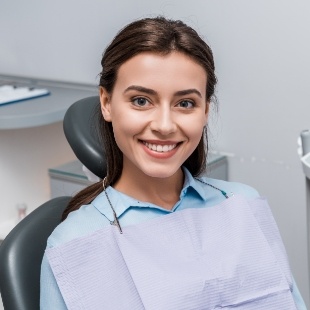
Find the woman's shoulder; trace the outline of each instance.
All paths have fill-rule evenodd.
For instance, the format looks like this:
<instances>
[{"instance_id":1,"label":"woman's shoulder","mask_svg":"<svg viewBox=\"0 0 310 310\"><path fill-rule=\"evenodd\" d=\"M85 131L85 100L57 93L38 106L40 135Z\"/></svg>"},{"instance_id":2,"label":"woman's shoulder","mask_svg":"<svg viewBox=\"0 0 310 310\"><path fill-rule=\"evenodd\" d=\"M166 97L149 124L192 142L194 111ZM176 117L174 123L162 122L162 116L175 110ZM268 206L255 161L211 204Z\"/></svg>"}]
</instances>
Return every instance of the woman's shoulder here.
<instances>
[{"instance_id":1,"label":"woman's shoulder","mask_svg":"<svg viewBox=\"0 0 310 310\"><path fill-rule=\"evenodd\" d=\"M225 181L223 180L206 177L200 177L199 179L205 183L206 183L219 189L226 192L229 197L232 194L237 195L241 195L248 199L254 199L260 197L260 195L256 189L248 185L241 183L237 182Z\"/></svg>"},{"instance_id":2,"label":"woman's shoulder","mask_svg":"<svg viewBox=\"0 0 310 310\"><path fill-rule=\"evenodd\" d=\"M107 219L99 213L99 211L95 208L93 204L90 204L81 206L78 210L69 213L68 217L56 227L48 239L47 244L48 247L54 247L62 244L76 238L88 235L97 230L102 228L108 224Z\"/></svg>"}]
</instances>

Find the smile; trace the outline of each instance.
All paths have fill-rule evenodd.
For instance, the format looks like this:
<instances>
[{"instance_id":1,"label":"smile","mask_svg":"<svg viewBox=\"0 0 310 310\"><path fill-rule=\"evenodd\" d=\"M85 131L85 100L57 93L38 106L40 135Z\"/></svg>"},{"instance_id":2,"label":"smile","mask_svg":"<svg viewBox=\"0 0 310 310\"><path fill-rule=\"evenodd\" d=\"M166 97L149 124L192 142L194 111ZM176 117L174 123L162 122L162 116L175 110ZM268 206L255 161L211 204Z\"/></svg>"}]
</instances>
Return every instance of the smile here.
<instances>
[{"instance_id":1,"label":"smile","mask_svg":"<svg viewBox=\"0 0 310 310\"><path fill-rule=\"evenodd\" d=\"M165 153L170 151L176 148L177 144L161 145L148 143L143 141L143 143L148 149L161 153Z\"/></svg>"}]
</instances>

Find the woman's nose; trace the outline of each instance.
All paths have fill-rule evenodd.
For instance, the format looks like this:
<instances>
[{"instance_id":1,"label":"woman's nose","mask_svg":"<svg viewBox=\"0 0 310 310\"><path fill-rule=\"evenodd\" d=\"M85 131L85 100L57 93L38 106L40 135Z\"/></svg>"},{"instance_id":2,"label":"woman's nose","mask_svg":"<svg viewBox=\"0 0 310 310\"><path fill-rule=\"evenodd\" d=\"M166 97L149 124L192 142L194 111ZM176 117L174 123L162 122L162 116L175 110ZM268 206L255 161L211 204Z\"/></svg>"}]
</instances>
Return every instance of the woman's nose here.
<instances>
[{"instance_id":1,"label":"woman's nose","mask_svg":"<svg viewBox=\"0 0 310 310\"><path fill-rule=\"evenodd\" d=\"M171 110L170 106L168 107L162 107L158 108L151 122L151 130L157 131L163 135L168 135L176 131L177 127L177 125L175 121L173 113Z\"/></svg>"}]
</instances>

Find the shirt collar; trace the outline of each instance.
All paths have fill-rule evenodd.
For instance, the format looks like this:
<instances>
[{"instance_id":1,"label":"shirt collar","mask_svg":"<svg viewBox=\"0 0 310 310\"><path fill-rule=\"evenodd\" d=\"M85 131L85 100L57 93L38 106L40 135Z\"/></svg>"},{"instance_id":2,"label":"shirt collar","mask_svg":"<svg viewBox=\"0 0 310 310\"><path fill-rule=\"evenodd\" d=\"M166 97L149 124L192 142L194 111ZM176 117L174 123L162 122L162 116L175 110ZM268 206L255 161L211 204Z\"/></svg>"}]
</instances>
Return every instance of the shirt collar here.
<instances>
[{"instance_id":1,"label":"shirt collar","mask_svg":"<svg viewBox=\"0 0 310 310\"><path fill-rule=\"evenodd\" d=\"M181 191L180 198L181 199L187 194L189 190L192 190L192 194L193 192L199 195L202 200L207 200L206 189L205 184L192 176L192 175L188 170L187 168L183 167L184 177L184 183L183 187Z\"/></svg>"},{"instance_id":2,"label":"shirt collar","mask_svg":"<svg viewBox=\"0 0 310 310\"><path fill-rule=\"evenodd\" d=\"M160 207L147 202L140 201L133 198L124 194L110 186L105 190L113 207L118 217L119 217L128 209L132 207L136 207L141 208L145 207L152 208L156 208L168 212L167 210ZM207 199L206 194L205 185L193 177L186 167L182 167L184 174L184 182L183 187L180 194L180 201L187 195L190 193L196 195L201 199L205 201ZM101 192L95 199L92 204L99 212L103 214L112 222L114 218L112 209L108 200L106 196L105 192ZM176 208L171 209L174 211Z\"/></svg>"}]
</instances>

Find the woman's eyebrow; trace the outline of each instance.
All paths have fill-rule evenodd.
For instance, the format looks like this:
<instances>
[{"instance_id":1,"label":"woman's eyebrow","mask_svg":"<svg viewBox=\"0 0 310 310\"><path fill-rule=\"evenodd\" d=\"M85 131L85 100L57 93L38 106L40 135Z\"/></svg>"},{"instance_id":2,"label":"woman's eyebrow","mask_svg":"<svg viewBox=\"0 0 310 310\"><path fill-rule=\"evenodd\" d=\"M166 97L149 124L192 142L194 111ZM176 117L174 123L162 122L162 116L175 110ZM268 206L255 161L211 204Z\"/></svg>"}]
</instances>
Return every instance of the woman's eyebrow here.
<instances>
[{"instance_id":1,"label":"woman's eyebrow","mask_svg":"<svg viewBox=\"0 0 310 310\"><path fill-rule=\"evenodd\" d=\"M201 99L202 97L202 96L200 92L196 89L188 89L184 90L181 90L174 93L175 96L182 96L186 95L193 94L193 93L198 95Z\"/></svg>"},{"instance_id":2,"label":"woman's eyebrow","mask_svg":"<svg viewBox=\"0 0 310 310\"><path fill-rule=\"evenodd\" d=\"M143 86L131 85L125 89L124 93L128 92L126 91L134 90L146 93L150 95L158 95L158 94L155 90L144 87ZM186 95L193 94L193 93L197 95L201 98L202 98L202 96L200 92L196 89L194 88L190 88L192 89L181 90L174 93L174 96L182 96Z\"/></svg>"},{"instance_id":3,"label":"woman's eyebrow","mask_svg":"<svg viewBox=\"0 0 310 310\"><path fill-rule=\"evenodd\" d=\"M155 90L144 87L142 86L132 85L128 87L127 87L124 92L125 93L131 90L135 90L137 91L146 93L150 95L157 95L157 92Z\"/></svg>"}]
</instances>

